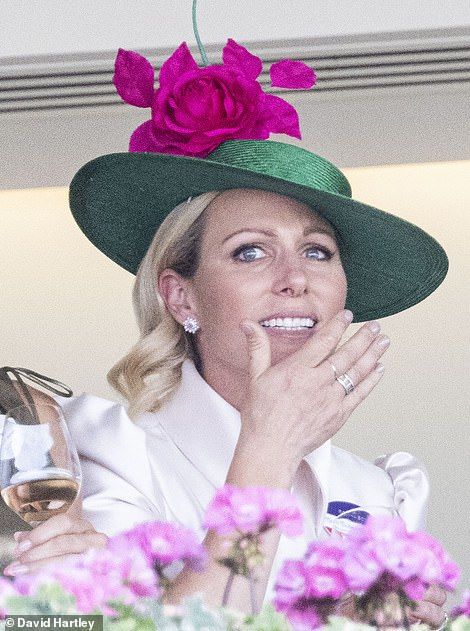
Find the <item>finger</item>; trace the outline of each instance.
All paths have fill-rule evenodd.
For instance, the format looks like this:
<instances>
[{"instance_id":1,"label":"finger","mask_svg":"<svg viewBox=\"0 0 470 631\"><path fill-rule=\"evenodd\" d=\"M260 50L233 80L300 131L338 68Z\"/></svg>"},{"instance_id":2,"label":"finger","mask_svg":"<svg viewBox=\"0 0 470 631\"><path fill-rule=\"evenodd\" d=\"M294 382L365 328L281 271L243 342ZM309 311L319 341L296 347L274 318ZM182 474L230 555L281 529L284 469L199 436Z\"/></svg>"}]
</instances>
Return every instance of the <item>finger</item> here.
<instances>
[{"instance_id":1,"label":"finger","mask_svg":"<svg viewBox=\"0 0 470 631\"><path fill-rule=\"evenodd\" d=\"M65 561L76 558L80 555L74 554L70 554L68 555L64 555L52 557L33 562L29 564L22 564L16 563L11 565L4 569L4 574L8 576L16 576L33 573L51 564L61 564Z\"/></svg>"},{"instance_id":2,"label":"finger","mask_svg":"<svg viewBox=\"0 0 470 631\"><path fill-rule=\"evenodd\" d=\"M21 541L29 534L30 530L26 531L18 531L14 532L13 536L14 538L17 543Z\"/></svg>"},{"instance_id":3,"label":"finger","mask_svg":"<svg viewBox=\"0 0 470 631\"><path fill-rule=\"evenodd\" d=\"M350 310L341 310L330 320L319 326L318 330L314 330L312 337L296 352L296 357L306 365L316 366L333 353L340 341L347 328L352 321L353 315Z\"/></svg>"},{"instance_id":4,"label":"finger","mask_svg":"<svg viewBox=\"0 0 470 631\"><path fill-rule=\"evenodd\" d=\"M447 599L447 593L442 587L432 584L427 590L423 598L424 601L428 601L437 605L441 607L446 603Z\"/></svg>"},{"instance_id":5,"label":"finger","mask_svg":"<svg viewBox=\"0 0 470 631\"><path fill-rule=\"evenodd\" d=\"M57 515L50 518L30 531L25 533L21 533L21 537L18 537L18 543L13 552L18 551L20 545L27 541L31 542L31 547L41 544L50 539L65 533L77 533L90 531L94 531L92 524L86 520L78 518L74 518L66 513L65 514Z\"/></svg>"},{"instance_id":6,"label":"finger","mask_svg":"<svg viewBox=\"0 0 470 631\"><path fill-rule=\"evenodd\" d=\"M347 373L355 386L357 386L376 367L378 361L388 349L390 345L390 339L384 335L379 335L369 346L355 364L345 369L344 371L339 369L336 363L332 362L335 366L339 374Z\"/></svg>"},{"instance_id":7,"label":"finger","mask_svg":"<svg viewBox=\"0 0 470 631\"><path fill-rule=\"evenodd\" d=\"M331 373L331 363L336 367L338 374L348 373L352 366L356 364L368 350L375 341L380 331L380 326L378 322L374 321L365 324L338 349L327 358L325 362L325 370L328 371L328 364L330 364L330 375Z\"/></svg>"},{"instance_id":8,"label":"finger","mask_svg":"<svg viewBox=\"0 0 470 631\"><path fill-rule=\"evenodd\" d=\"M241 327L245 335L248 344L249 364L249 369L250 379L254 381L271 366L271 352L269 338L262 326L255 322L247 320L241 323Z\"/></svg>"},{"instance_id":9,"label":"finger","mask_svg":"<svg viewBox=\"0 0 470 631\"><path fill-rule=\"evenodd\" d=\"M347 419L352 412L370 393L380 381L384 373L384 367L382 364L378 363L376 367L370 372L368 376L363 379L354 389L351 393L344 397L343 406L343 415L344 413ZM344 395L344 389L342 385L338 383L335 383L334 387L340 387Z\"/></svg>"},{"instance_id":10,"label":"finger","mask_svg":"<svg viewBox=\"0 0 470 631\"><path fill-rule=\"evenodd\" d=\"M92 532L84 532L86 533L60 535L33 547L16 557L16 561L22 564L27 564L47 558L73 553L79 554L84 552L91 548L102 548L106 546L108 539L104 533Z\"/></svg>"},{"instance_id":11,"label":"finger","mask_svg":"<svg viewBox=\"0 0 470 631\"><path fill-rule=\"evenodd\" d=\"M439 606L427 601L419 601L416 607L412 611L409 617L415 621L420 619L425 624L435 629L439 628L444 621L445 617L444 610Z\"/></svg>"}]
</instances>

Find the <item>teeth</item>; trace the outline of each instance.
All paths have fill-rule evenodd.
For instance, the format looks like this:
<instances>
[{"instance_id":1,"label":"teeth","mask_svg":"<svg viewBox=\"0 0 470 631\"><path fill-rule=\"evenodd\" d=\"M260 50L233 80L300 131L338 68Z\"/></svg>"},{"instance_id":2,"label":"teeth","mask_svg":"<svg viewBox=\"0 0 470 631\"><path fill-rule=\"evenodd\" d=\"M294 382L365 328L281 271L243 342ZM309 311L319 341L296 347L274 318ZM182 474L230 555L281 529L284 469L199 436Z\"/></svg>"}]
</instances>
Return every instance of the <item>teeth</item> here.
<instances>
[{"instance_id":1,"label":"teeth","mask_svg":"<svg viewBox=\"0 0 470 631\"><path fill-rule=\"evenodd\" d=\"M312 318L289 317L284 318L275 318L268 320L262 321L261 326L268 327L285 329L294 330L301 330L307 328L312 328L316 322Z\"/></svg>"}]
</instances>

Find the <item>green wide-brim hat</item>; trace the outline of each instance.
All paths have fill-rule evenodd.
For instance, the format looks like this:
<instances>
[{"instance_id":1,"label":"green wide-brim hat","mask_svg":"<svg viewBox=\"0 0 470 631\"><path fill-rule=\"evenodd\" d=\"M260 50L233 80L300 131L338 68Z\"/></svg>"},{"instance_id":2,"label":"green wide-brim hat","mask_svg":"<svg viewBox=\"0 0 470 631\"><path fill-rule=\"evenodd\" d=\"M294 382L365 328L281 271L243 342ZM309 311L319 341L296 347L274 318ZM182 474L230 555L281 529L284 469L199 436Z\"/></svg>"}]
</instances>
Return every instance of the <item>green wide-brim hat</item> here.
<instances>
[{"instance_id":1,"label":"green wide-brim hat","mask_svg":"<svg viewBox=\"0 0 470 631\"><path fill-rule=\"evenodd\" d=\"M332 224L338 236L342 263L346 274L348 287L346 306L354 313L354 321L359 322L392 315L416 304L432 293L444 279L448 269L448 260L444 250L435 239L414 224L351 198L351 188L346 178L332 163L296 145L264 140L231 140L225 142L205 158L200 158L154 153L118 153L101 156L84 165L74 177L70 190L70 205L74 218L89 240L107 256L134 275L159 226L174 207L186 199L206 192L239 188L261 189L287 196L307 205Z\"/></svg>"}]
</instances>

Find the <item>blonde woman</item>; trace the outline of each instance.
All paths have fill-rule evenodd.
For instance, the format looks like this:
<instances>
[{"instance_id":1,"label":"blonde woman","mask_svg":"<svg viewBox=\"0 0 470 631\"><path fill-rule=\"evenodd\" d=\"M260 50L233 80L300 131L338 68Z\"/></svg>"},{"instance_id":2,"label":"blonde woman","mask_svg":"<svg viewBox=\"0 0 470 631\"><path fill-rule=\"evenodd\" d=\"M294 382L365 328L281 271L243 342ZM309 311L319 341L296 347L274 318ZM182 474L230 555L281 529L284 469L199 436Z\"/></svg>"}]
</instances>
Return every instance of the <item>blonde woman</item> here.
<instances>
[{"instance_id":1,"label":"blonde woman","mask_svg":"<svg viewBox=\"0 0 470 631\"><path fill-rule=\"evenodd\" d=\"M199 530L204 510L216 488L226 483L291 488L302 503L307 526L305 536L293 541L273 534L267 545L267 563L260 590L269 591L277 568L284 558L301 554L306 541L322 535L329 506L340 500L355 505L395 506L411 528L422 527L428 483L416 460L402 452L380 460L376 466L332 446L329 441L384 375L381 359L390 343L375 320L367 323L343 345L338 346L351 321L351 312L344 309L347 293L347 281L334 228L312 209L288 197L261 190L237 189L220 193L211 192L179 205L162 224L139 268L134 291L134 303L142 338L109 373L110 382L129 400L129 418L122 406L88 395L61 400L82 459L84 486L83 517L57 516L21 538L34 542L18 561L30 571L47 562L105 543L108 535L150 519L173 520ZM184 571L171 589L175 599L202 589L209 602L221 601L226 570L213 562L203 575ZM416 615L437 627L441 620L444 594L435 588ZM215 533L200 533L213 559L217 557L219 542ZM334 372L348 375L355 386L349 394ZM239 607L248 607L243 583L237 593Z\"/></svg>"},{"instance_id":2,"label":"blonde woman","mask_svg":"<svg viewBox=\"0 0 470 631\"><path fill-rule=\"evenodd\" d=\"M137 53L119 50L114 83L123 99L140 107L151 107L152 117L133 132L129 153L102 156L83 166L72 182L70 199L73 215L86 236L111 259L137 276L133 299L141 337L126 356L109 372L109 381L128 402L128 407L87 394L60 400L81 457L84 477L82 512L54 517L30 532L18 534L17 563L6 570L11 574L33 571L45 564L105 544L107 536L148 520L176 521L199 532L212 561L201 575L184 568L167 595L172 602L198 590L209 604L220 604L229 570L216 563L221 543L215 532L200 530L203 514L216 489L226 483L241 486L258 485L292 490L301 505L305 522L305 534L291 540L273 532L265 543L266 561L257 587L269 599L278 568L285 558L302 556L308 541L326 536L329 520L346 507L380 505L398 511L410 529L423 527L428 491L427 475L412 455L402 452L381 457L373 464L332 445L330 441L383 377L382 359L390 343L376 319L400 312L426 298L443 281L449 262L437 241L412 224L352 199L348 181L332 163L298 146L266 140L272 132L301 137L296 110L280 97L264 93L257 79L262 69L261 61L231 39L223 50L223 64L198 67L184 42L161 67L158 90L154 90L152 65ZM312 87L313 72L299 62L280 62L270 76L284 87ZM443 621L444 592L432 586L411 617L439 628ZM234 582L231 605L249 610L246 585ZM346 342L340 342L352 321L365 323Z\"/></svg>"}]
</instances>

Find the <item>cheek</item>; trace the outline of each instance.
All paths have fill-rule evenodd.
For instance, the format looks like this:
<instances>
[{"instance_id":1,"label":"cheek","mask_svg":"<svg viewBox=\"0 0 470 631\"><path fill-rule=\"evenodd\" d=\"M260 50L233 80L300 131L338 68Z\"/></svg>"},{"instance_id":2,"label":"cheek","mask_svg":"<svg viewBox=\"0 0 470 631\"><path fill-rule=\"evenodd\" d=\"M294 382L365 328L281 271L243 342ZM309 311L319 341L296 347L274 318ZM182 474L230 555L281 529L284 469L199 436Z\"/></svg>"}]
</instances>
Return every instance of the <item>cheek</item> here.
<instances>
[{"instance_id":1,"label":"cheek","mask_svg":"<svg viewBox=\"0 0 470 631\"><path fill-rule=\"evenodd\" d=\"M335 313L344 307L346 301L347 291L347 280L343 269L337 271L337 272L327 279L325 279L324 287L325 303L329 306L332 313Z\"/></svg>"},{"instance_id":2,"label":"cheek","mask_svg":"<svg viewBox=\"0 0 470 631\"><path fill-rule=\"evenodd\" d=\"M227 274L214 274L210 282L206 282L199 293L198 301L198 310L202 323L206 325L206 328L216 329L223 324L241 320L247 315L247 310L250 303L250 296L253 292L253 286L247 290L242 283L235 281L234 277Z\"/></svg>"}]
</instances>

